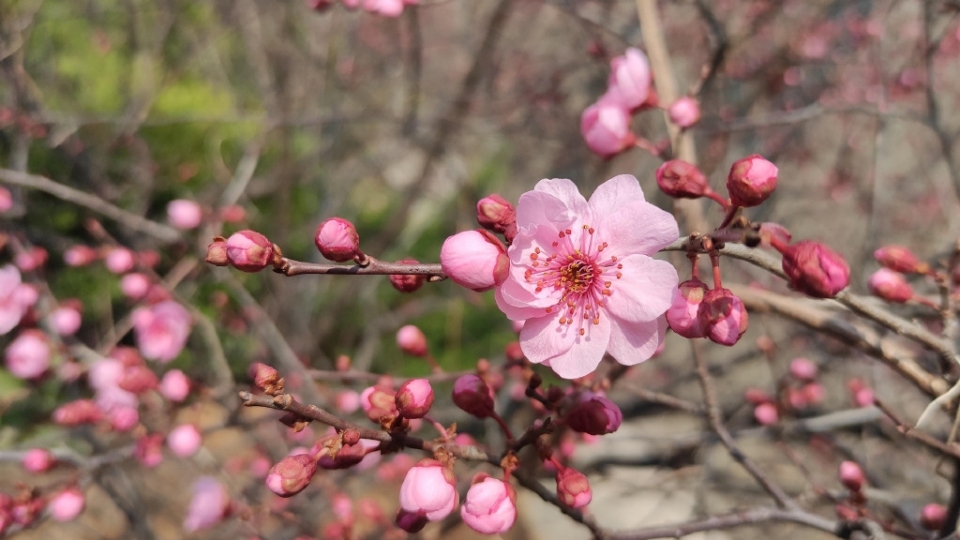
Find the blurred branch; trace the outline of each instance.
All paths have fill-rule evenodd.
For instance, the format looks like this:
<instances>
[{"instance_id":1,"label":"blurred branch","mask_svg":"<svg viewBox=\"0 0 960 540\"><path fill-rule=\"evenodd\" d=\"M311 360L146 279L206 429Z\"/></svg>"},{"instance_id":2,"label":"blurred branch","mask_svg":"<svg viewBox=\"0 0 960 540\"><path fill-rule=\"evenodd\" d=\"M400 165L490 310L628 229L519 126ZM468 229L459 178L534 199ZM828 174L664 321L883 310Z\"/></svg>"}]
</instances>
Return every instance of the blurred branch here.
<instances>
[{"instance_id":1,"label":"blurred branch","mask_svg":"<svg viewBox=\"0 0 960 540\"><path fill-rule=\"evenodd\" d=\"M841 537L841 527L839 523L800 509L786 509L767 507L763 507L710 517L702 520L673 525L659 526L611 534L610 540L649 540L663 538L679 538L699 532L718 530L768 522L789 522L802 525L836 535Z\"/></svg>"},{"instance_id":2,"label":"blurred branch","mask_svg":"<svg viewBox=\"0 0 960 540\"><path fill-rule=\"evenodd\" d=\"M406 70L407 79L406 110L403 123L403 134L409 137L415 133L420 100L420 89L422 73L423 55L423 42L419 16L419 7L411 6L402 13L409 33L408 64Z\"/></svg>"},{"instance_id":3,"label":"blurred branch","mask_svg":"<svg viewBox=\"0 0 960 540\"><path fill-rule=\"evenodd\" d=\"M122 209L94 195L61 184L42 176L0 168L0 182L20 186L45 192L62 200L87 208L107 217L133 230L146 234L166 243L173 243L179 241L182 237L180 232L173 228L147 219Z\"/></svg>"}]
</instances>

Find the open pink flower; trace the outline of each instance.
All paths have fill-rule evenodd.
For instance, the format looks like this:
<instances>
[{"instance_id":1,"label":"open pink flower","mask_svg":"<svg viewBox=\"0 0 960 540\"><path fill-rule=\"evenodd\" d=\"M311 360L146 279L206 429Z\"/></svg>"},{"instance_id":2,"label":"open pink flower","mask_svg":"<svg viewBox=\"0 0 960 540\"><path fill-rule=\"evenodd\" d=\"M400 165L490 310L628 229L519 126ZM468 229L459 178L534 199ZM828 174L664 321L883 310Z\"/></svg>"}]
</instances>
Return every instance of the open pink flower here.
<instances>
[{"instance_id":1,"label":"open pink flower","mask_svg":"<svg viewBox=\"0 0 960 540\"><path fill-rule=\"evenodd\" d=\"M667 262L651 259L651 255L678 238L678 225L672 216L646 201L637 180L632 175L620 175L600 185L587 202L570 179L546 179L539 182L534 190L521 195L517 211L518 234L508 251L511 265L509 275L496 292L497 305L512 320L526 320L520 334L521 349L532 363L548 363L561 377L574 378L586 375L595 369L606 352L623 364L634 365L650 358L663 339L666 325L663 315L670 306L678 283L677 271Z\"/></svg>"},{"instance_id":2,"label":"open pink flower","mask_svg":"<svg viewBox=\"0 0 960 540\"><path fill-rule=\"evenodd\" d=\"M187 309L172 300L166 300L149 307L139 308L134 312L132 317L137 344L142 355L146 358L160 361L165 363L174 359L182 350L190 333L192 322L192 317Z\"/></svg>"}]
</instances>

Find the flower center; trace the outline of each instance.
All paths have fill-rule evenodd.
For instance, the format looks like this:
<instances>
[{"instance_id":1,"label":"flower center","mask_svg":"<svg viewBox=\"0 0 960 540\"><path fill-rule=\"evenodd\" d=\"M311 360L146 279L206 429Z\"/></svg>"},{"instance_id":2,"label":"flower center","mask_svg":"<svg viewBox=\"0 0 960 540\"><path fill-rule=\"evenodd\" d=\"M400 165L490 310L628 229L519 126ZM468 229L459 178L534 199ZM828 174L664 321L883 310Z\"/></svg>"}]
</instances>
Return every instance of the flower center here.
<instances>
[{"instance_id":1,"label":"flower center","mask_svg":"<svg viewBox=\"0 0 960 540\"><path fill-rule=\"evenodd\" d=\"M525 281L535 285L534 293L541 293L546 290L559 291L561 295L557 303L545 309L546 313L560 312L559 324L562 329L573 328L580 336L584 336L590 326L600 324L600 312L605 306L605 299L612 294L612 284L623 275L619 272L623 266L614 255L604 259L603 252L609 245L595 238L595 229L588 225L583 225L579 241L574 243L570 229L558 232L558 240L553 241L550 248L543 250L537 246L529 255L530 266L525 272Z\"/></svg>"}]
</instances>

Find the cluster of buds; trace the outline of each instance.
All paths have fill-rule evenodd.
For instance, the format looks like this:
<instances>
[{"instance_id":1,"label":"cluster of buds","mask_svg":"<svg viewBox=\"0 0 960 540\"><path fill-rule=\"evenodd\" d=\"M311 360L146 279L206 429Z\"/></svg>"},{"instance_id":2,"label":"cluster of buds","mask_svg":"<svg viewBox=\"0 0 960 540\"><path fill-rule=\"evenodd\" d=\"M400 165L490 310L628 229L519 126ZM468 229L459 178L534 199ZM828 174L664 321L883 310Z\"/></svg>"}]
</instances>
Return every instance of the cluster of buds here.
<instances>
[{"instance_id":1,"label":"cluster of buds","mask_svg":"<svg viewBox=\"0 0 960 540\"><path fill-rule=\"evenodd\" d=\"M406 5L417 5L420 0L341 0L341 4L346 8L350 10L355 10L361 8L365 11L385 17L396 18L401 16ZM335 4L335 0L307 0L307 6L311 9L317 12L321 12L330 8Z\"/></svg>"},{"instance_id":2,"label":"cluster of buds","mask_svg":"<svg viewBox=\"0 0 960 540\"><path fill-rule=\"evenodd\" d=\"M272 265L278 264L282 256L278 248L264 235L255 231L247 229L236 232L228 238L215 237L213 242L207 248L206 262L218 266L231 266L241 271L248 272L259 272Z\"/></svg>"},{"instance_id":3,"label":"cluster of buds","mask_svg":"<svg viewBox=\"0 0 960 540\"><path fill-rule=\"evenodd\" d=\"M779 422L781 410L800 411L824 401L826 394L826 390L817 380L819 370L814 362L805 358L796 358L790 363L788 376L780 387L782 392L779 401L765 392L755 388L748 389L745 393L744 399L754 407L753 415L758 424L768 426L773 425Z\"/></svg>"},{"instance_id":4,"label":"cluster of buds","mask_svg":"<svg viewBox=\"0 0 960 540\"><path fill-rule=\"evenodd\" d=\"M737 342L748 327L748 315L741 300L728 289L721 287L710 289L708 285L697 278L693 278L680 284L671 306L666 313L666 319L671 329L679 335L689 338L707 338L719 344L731 346Z\"/></svg>"},{"instance_id":5,"label":"cluster of buds","mask_svg":"<svg viewBox=\"0 0 960 540\"><path fill-rule=\"evenodd\" d=\"M456 479L450 463L443 463L435 459L424 458L408 471L401 486L399 495L400 509L396 517L396 522L399 527L411 533L420 531L428 521L439 521L447 517L459 505L459 494L456 488Z\"/></svg>"},{"instance_id":6,"label":"cluster of buds","mask_svg":"<svg viewBox=\"0 0 960 540\"><path fill-rule=\"evenodd\" d=\"M678 159L670 160L659 167L656 174L658 187L667 195L676 198L693 198L708 197L734 212L737 208L757 206L766 201L776 188L778 180L778 168L773 163L759 155L754 154L734 162L727 177L726 186L730 198L729 202L711 189L705 175L694 165Z\"/></svg>"},{"instance_id":7,"label":"cluster of buds","mask_svg":"<svg viewBox=\"0 0 960 540\"><path fill-rule=\"evenodd\" d=\"M595 103L585 109L581 116L581 133L590 150L605 158L612 157L628 149L636 143L637 138L630 130L631 115L643 109L656 106L657 98L652 86L652 75L648 59L643 52L635 48L628 48L623 55L611 59L611 72L606 93ZM682 105L678 109L678 116L686 120L693 119L688 106Z\"/></svg>"},{"instance_id":8,"label":"cluster of buds","mask_svg":"<svg viewBox=\"0 0 960 540\"><path fill-rule=\"evenodd\" d=\"M916 295L907 279L907 275L925 275L937 278L937 273L931 270L929 265L921 261L906 247L892 245L877 249L873 255L882 267L871 275L868 281L868 288L872 294L886 301L893 303L905 303L911 301L918 302L938 309L937 305L924 297Z\"/></svg>"},{"instance_id":9,"label":"cluster of buds","mask_svg":"<svg viewBox=\"0 0 960 540\"><path fill-rule=\"evenodd\" d=\"M510 267L506 245L494 234L501 234L509 245L517 234L516 209L512 204L498 194L491 194L477 202L477 220L482 229L461 232L447 238L442 245L440 255L441 268L450 279L461 286L480 292L487 291L502 284L507 278Z\"/></svg>"}]
</instances>

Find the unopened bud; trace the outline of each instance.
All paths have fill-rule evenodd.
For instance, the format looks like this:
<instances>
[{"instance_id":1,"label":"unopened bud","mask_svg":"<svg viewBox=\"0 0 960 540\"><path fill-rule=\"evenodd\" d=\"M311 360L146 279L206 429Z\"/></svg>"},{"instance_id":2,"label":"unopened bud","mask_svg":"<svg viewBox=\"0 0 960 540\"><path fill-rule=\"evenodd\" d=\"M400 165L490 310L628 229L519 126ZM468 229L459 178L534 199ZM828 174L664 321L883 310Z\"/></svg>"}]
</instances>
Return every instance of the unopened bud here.
<instances>
[{"instance_id":1,"label":"unopened bud","mask_svg":"<svg viewBox=\"0 0 960 540\"><path fill-rule=\"evenodd\" d=\"M442 245L440 255L441 266L445 274L457 284L476 291L486 291L502 283L506 279L510 266L505 247L497 238L487 231L480 229L473 231L465 231L447 238Z\"/></svg>"},{"instance_id":2,"label":"unopened bud","mask_svg":"<svg viewBox=\"0 0 960 540\"><path fill-rule=\"evenodd\" d=\"M728 346L734 345L746 330L748 326L748 314L741 300L729 290L724 288L718 288L709 291L705 294L698 312L699 321L704 331L704 335L716 343Z\"/></svg>"},{"instance_id":3,"label":"unopened bud","mask_svg":"<svg viewBox=\"0 0 960 540\"><path fill-rule=\"evenodd\" d=\"M352 260L361 254L359 243L359 236L354 225L349 221L336 216L325 221L318 226L315 237L315 245L324 257L335 262L344 262Z\"/></svg>"},{"instance_id":4,"label":"unopened bud","mask_svg":"<svg viewBox=\"0 0 960 540\"><path fill-rule=\"evenodd\" d=\"M71 487L64 490L53 496L48 505L49 514L54 520L62 522L70 521L76 518L83 510L85 506L85 496L83 492L76 488Z\"/></svg>"},{"instance_id":5,"label":"unopened bud","mask_svg":"<svg viewBox=\"0 0 960 540\"><path fill-rule=\"evenodd\" d=\"M754 410L754 419L760 424L764 426L768 426L776 424L779 420L779 413L775 405L768 402L757 404Z\"/></svg>"},{"instance_id":6,"label":"unopened bud","mask_svg":"<svg viewBox=\"0 0 960 540\"><path fill-rule=\"evenodd\" d=\"M782 267L789 279L793 288L815 298L832 298L849 284L849 268L843 257L823 244L811 241L803 241L780 249L783 256Z\"/></svg>"},{"instance_id":7,"label":"unopened bud","mask_svg":"<svg viewBox=\"0 0 960 540\"><path fill-rule=\"evenodd\" d=\"M777 186L778 170L774 164L759 155L755 154L737 161L732 166L727 181L727 188L732 202L735 206L748 207L757 206L767 199Z\"/></svg>"},{"instance_id":8,"label":"unopened bud","mask_svg":"<svg viewBox=\"0 0 960 540\"><path fill-rule=\"evenodd\" d=\"M277 370L265 364L257 362L250 367L250 372L254 380L255 386L259 389L270 395L275 395L283 392L283 380L280 378Z\"/></svg>"},{"instance_id":9,"label":"unopened bud","mask_svg":"<svg viewBox=\"0 0 960 540\"><path fill-rule=\"evenodd\" d=\"M666 195L677 198L699 198L711 191L705 175L694 165L682 160L674 159L666 162L659 167L656 172L657 183L659 187Z\"/></svg>"},{"instance_id":10,"label":"unopened bud","mask_svg":"<svg viewBox=\"0 0 960 540\"><path fill-rule=\"evenodd\" d=\"M405 418L412 419L423 418L429 411L434 401L434 393L430 384L426 379L411 379L402 384L396 395L395 402L398 411L401 416Z\"/></svg>"},{"instance_id":11,"label":"unopened bud","mask_svg":"<svg viewBox=\"0 0 960 540\"><path fill-rule=\"evenodd\" d=\"M558 497L563 504L572 508L581 508L589 504L592 499L592 492L588 480L584 474L570 467L562 467L556 472L557 493Z\"/></svg>"},{"instance_id":12,"label":"unopened bud","mask_svg":"<svg viewBox=\"0 0 960 540\"><path fill-rule=\"evenodd\" d=\"M790 373L796 378L803 381L811 381L817 378L818 372L818 367L816 363L806 358L796 358L791 361L789 368Z\"/></svg>"},{"instance_id":13,"label":"unopened bud","mask_svg":"<svg viewBox=\"0 0 960 540\"><path fill-rule=\"evenodd\" d=\"M483 379L476 375L468 374L457 379L453 390L453 401L460 408L466 412L478 418L485 418L494 414L494 404L492 391Z\"/></svg>"},{"instance_id":14,"label":"unopened bud","mask_svg":"<svg viewBox=\"0 0 960 540\"><path fill-rule=\"evenodd\" d=\"M567 415L567 422L570 428L575 431L592 435L602 435L614 432L619 428L622 421L622 414L618 406L605 397L589 392L582 392L576 404Z\"/></svg>"},{"instance_id":15,"label":"unopened bud","mask_svg":"<svg viewBox=\"0 0 960 540\"><path fill-rule=\"evenodd\" d=\"M397 513L395 520L396 525L403 530L411 534L419 532L425 527L429 520L426 517L424 513L416 512L409 512L400 507Z\"/></svg>"},{"instance_id":16,"label":"unopened bud","mask_svg":"<svg viewBox=\"0 0 960 540\"><path fill-rule=\"evenodd\" d=\"M259 272L271 264L274 256L274 246L263 234L250 230L242 230L228 237L226 242L228 262L239 270L246 272Z\"/></svg>"},{"instance_id":17,"label":"unopened bud","mask_svg":"<svg viewBox=\"0 0 960 540\"><path fill-rule=\"evenodd\" d=\"M45 472L51 468L55 463L55 458L48 450L40 448L35 448L27 451L22 458L23 467L29 472L34 473L40 473Z\"/></svg>"},{"instance_id":18,"label":"unopened bud","mask_svg":"<svg viewBox=\"0 0 960 540\"><path fill-rule=\"evenodd\" d=\"M84 424L92 424L102 420L102 413L93 401L86 399L81 399L66 403L54 410L52 417L55 423L62 426L72 427Z\"/></svg>"},{"instance_id":19,"label":"unopened bud","mask_svg":"<svg viewBox=\"0 0 960 540\"><path fill-rule=\"evenodd\" d=\"M405 353L418 357L425 357L428 353L428 346L426 337L422 331L417 327L413 325L406 325L399 329L396 336L396 341L401 350Z\"/></svg>"},{"instance_id":20,"label":"unopened bud","mask_svg":"<svg viewBox=\"0 0 960 540\"><path fill-rule=\"evenodd\" d=\"M390 274L389 279L394 288L401 292L408 293L416 292L427 280L427 276L423 275L405 274ZM415 259L404 259L397 261L397 264L406 264L411 265L420 263Z\"/></svg>"},{"instance_id":21,"label":"unopened bud","mask_svg":"<svg viewBox=\"0 0 960 540\"><path fill-rule=\"evenodd\" d=\"M361 405L369 419L374 422L379 422L384 419L391 418L396 418L399 414L396 407L396 395L391 389L375 386L371 386L362 391L360 399Z\"/></svg>"},{"instance_id":22,"label":"unopened bud","mask_svg":"<svg viewBox=\"0 0 960 540\"><path fill-rule=\"evenodd\" d=\"M838 475L841 483L852 492L860 492L865 482L863 471L857 463L850 461L844 461L840 464Z\"/></svg>"},{"instance_id":23,"label":"unopened bud","mask_svg":"<svg viewBox=\"0 0 960 540\"><path fill-rule=\"evenodd\" d=\"M508 201L498 194L491 194L479 201L477 205L477 219L479 224L484 228L497 233L505 234L508 241L512 240L512 236L516 235L516 211L513 205ZM511 231L513 234L506 234Z\"/></svg>"},{"instance_id":24,"label":"unopened bud","mask_svg":"<svg viewBox=\"0 0 960 540\"><path fill-rule=\"evenodd\" d=\"M704 337L704 329L699 320L699 310L704 297L709 290L708 286L697 278L693 278L684 282L679 285L674 297L673 303L666 313L666 319L671 329L680 336L688 338L697 338Z\"/></svg>"},{"instance_id":25,"label":"unopened bud","mask_svg":"<svg viewBox=\"0 0 960 540\"><path fill-rule=\"evenodd\" d=\"M947 508L941 504L931 503L923 507L920 514L920 523L923 528L933 531L939 531L943 526L947 517Z\"/></svg>"},{"instance_id":26,"label":"unopened bud","mask_svg":"<svg viewBox=\"0 0 960 540\"><path fill-rule=\"evenodd\" d=\"M682 128L687 128L692 126L700 120L701 116L701 111L699 103L696 99L688 96L683 96L668 107L668 116L673 123Z\"/></svg>"},{"instance_id":27,"label":"unopened bud","mask_svg":"<svg viewBox=\"0 0 960 540\"><path fill-rule=\"evenodd\" d=\"M894 271L905 273L924 273L929 272L930 268L928 264L922 262L906 247L894 245L882 247L876 250L873 255L876 260L884 267Z\"/></svg>"},{"instance_id":28,"label":"unopened bud","mask_svg":"<svg viewBox=\"0 0 960 540\"><path fill-rule=\"evenodd\" d=\"M266 485L274 493L282 497L290 497L300 492L308 486L317 468L317 464L313 457L308 454L299 454L286 457L272 467L266 478Z\"/></svg>"},{"instance_id":29,"label":"unopened bud","mask_svg":"<svg viewBox=\"0 0 960 540\"><path fill-rule=\"evenodd\" d=\"M912 299L914 295L913 289L901 273L885 268L881 268L872 274L868 281L868 287L872 294L887 301L895 303L904 303Z\"/></svg>"}]
</instances>

